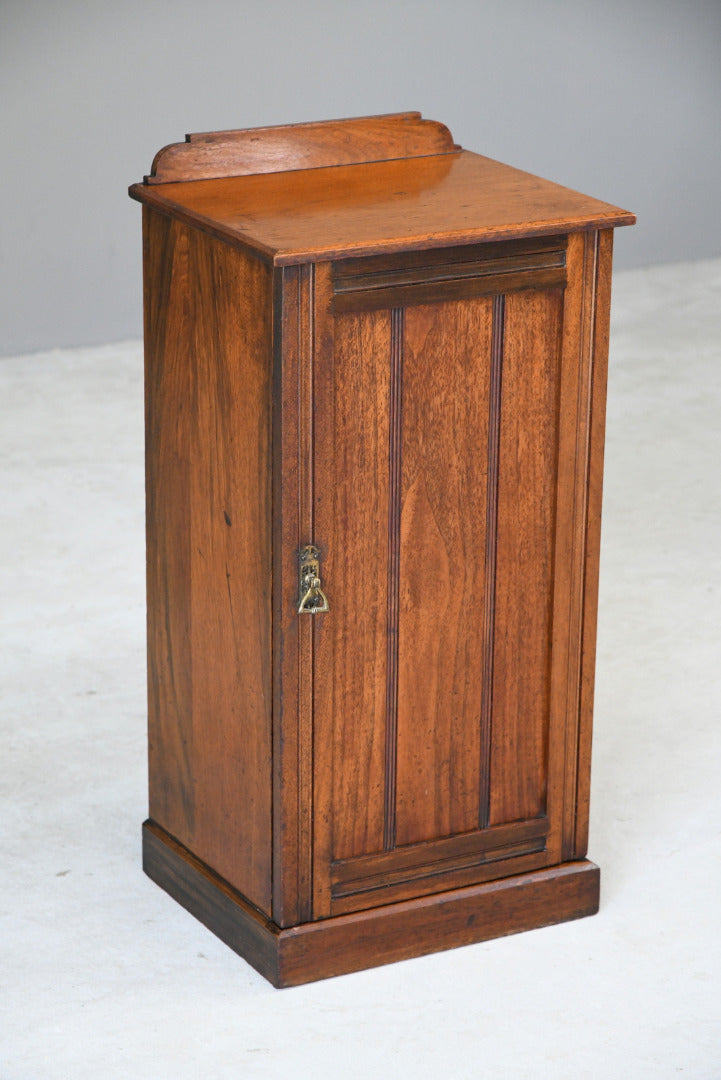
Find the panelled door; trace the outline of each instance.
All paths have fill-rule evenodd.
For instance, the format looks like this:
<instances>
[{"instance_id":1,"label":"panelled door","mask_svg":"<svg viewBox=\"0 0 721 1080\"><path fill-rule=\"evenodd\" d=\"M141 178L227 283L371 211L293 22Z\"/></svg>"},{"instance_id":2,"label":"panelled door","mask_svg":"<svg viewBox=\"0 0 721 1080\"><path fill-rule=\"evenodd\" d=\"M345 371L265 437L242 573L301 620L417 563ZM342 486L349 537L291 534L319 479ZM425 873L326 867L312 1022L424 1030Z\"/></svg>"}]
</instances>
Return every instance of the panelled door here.
<instances>
[{"instance_id":1,"label":"panelled door","mask_svg":"<svg viewBox=\"0 0 721 1080\"><path fill-rule=\"evenodd\" d=\"M307 617L312 671L312 917L321 918L532 870L579 854L574 834L588 448L592 298L597 272L597 234L509 242L410 255L348 260L315 268L312 293L315 316L309 446L313 531L329 612Z\"/></svg>"}]
</instances>

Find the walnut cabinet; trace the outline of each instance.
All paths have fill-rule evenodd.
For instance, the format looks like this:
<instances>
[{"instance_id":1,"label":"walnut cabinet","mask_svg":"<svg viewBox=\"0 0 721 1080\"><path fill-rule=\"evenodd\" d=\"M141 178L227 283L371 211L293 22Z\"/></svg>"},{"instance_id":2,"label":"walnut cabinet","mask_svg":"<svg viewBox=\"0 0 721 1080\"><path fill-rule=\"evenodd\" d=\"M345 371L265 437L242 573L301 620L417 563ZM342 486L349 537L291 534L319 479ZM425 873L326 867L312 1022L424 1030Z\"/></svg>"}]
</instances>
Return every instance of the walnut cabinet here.
<instances>
[{"instance_id":1,"label":"walnut cabinet","mask_svg":"<svg viewBox=\"0 0 721 1080\"><path fill-rule=\"evenodd\" d=\"M157 154L151 175L130 191L144 206L150 812L144 828L144 866L150 876L276 985L288 985L593 913L598 905L599 869L586 859L603 441L612 230L635 219L624 211L459 148L443 125L409 114L191 136Z\"/></svg>"}]
</instances>

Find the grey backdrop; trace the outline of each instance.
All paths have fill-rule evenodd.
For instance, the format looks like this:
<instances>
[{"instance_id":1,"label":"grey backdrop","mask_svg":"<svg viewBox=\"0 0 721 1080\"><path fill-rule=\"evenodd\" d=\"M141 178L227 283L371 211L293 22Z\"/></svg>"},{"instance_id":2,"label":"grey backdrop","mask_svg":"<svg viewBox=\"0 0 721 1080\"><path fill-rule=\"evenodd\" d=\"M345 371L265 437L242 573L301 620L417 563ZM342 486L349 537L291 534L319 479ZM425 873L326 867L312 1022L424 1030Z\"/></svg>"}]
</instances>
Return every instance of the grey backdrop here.
<instances>
[{"instance_id":1,"label":"grey backdrop","mask_svg":"<svg viewBox=\"0 0 721 1080\"><path fill-rule=\"evenodd\" d=\"M151 0L0 0L0 118L2 122L0 280L0 355L141 336L139 206L127 199L126 186L147 172L156 149L190 132L414 109L447 123L460 144L638 212L639 226L617 231L617 266L627 267L721 255L719 180L721 173L721 0L436 0L294 0L175 0L156 4Z\"/></svg>"}]
</instances>

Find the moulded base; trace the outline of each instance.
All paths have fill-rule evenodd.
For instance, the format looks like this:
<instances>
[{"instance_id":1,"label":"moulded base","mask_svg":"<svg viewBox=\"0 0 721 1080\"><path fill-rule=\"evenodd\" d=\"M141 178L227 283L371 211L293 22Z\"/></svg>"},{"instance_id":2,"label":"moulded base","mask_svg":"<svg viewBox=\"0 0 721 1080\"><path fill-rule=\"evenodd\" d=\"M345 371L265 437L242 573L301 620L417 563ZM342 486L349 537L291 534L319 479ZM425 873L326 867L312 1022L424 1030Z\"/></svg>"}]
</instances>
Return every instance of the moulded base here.
<instances>
[{"instance_id":1,"label":"moulded base","mask_svg":"<svg viewBox=\"0 0 721 1080\"><path fill-rule=\"evenodd\" d=\"M588 860L569 862L524 874L282 929L247 902L245 898L152 821L143 825L143 867L148 876L277 987L286 987L595 914L598 910L600 869Z\"/></svg>"}]
</instances>

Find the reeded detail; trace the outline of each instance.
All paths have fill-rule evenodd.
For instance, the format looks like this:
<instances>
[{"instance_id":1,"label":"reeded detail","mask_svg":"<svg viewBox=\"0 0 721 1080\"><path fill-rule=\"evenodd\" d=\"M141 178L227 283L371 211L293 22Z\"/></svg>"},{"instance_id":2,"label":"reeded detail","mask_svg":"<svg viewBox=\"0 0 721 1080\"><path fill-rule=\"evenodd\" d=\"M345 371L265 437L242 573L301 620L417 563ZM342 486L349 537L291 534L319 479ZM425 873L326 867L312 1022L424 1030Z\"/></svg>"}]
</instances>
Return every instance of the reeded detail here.
<instances>
[{"instance_id":1,"label":"reeded detail","mask_svg":"<svg viewBox=\"0 0 721 1080\"><path fill-rule=\"evenodd\" d=\"M499 295L493 301L489 403L485 575L483 634L483 675L480 723L481 729L480 747L479 828L484 830L489 824L489 810L494 633L495 615L496 562L498 529L498 500L499 462L505 296Z\"/></svg>"},{"instance_id":2,"label":"reeded detail","mask_svg":"<svg viewBox=\"0 0 721 1080\"><path fill-rule=\"evenodd\" d=\"M384 850L391 850L395 847L396 827L396 806L395 802L396 782L398 692L398 640L400 569L402 406L403 350L404 313L402 309L393 309L391 313L391 359L389 433L389 499L388 522L388 586L386 708L386 759L384 801Z\"/></svg>"},{"instance_id":3,"label":"reeded detail","mask_svg":"<svg viewBox=\"0 0 721 1080\"><path fill-rule=\"evenodd\" d=\"M300 268L297 295L297 329L299 417L298 462L299 487L298 498L299 547L315 533L315 434L314 411L315 375L315 268L311 265ZM313 887L313 858L310 822L313 816L313 753L315 725L313 680L307 674L315 671L315 644L313 620L299 620L298 657L298 689L299 711L298 740L298 809L300 821L298 855L298 901L300 919L311 918Z\"/></svg>"}]
</instances>

